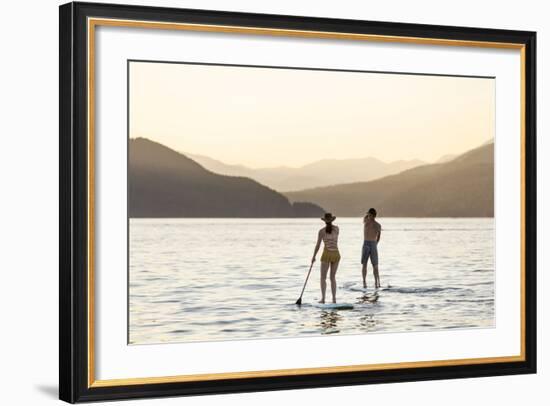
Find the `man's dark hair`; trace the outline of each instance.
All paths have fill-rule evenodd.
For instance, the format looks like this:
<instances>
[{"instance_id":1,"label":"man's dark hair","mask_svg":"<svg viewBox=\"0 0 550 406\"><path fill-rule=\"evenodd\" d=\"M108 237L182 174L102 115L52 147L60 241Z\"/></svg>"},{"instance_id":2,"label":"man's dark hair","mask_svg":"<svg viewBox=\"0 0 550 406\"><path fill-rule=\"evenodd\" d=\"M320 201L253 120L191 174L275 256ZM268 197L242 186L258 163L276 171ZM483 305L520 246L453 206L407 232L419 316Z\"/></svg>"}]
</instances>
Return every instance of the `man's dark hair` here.
<instances>
[{"instance_id":1,"label":"man's dark hair","mask_svg":"<svg viewBox=\"0 0 550 406\"><path fill-rule=\"evenodd\" d=\"M373 215L373 217L376 217L377 215L377 213L375 209L374 208L370 208L368 211L368 213Z\"/></svg>"}]
</instances>

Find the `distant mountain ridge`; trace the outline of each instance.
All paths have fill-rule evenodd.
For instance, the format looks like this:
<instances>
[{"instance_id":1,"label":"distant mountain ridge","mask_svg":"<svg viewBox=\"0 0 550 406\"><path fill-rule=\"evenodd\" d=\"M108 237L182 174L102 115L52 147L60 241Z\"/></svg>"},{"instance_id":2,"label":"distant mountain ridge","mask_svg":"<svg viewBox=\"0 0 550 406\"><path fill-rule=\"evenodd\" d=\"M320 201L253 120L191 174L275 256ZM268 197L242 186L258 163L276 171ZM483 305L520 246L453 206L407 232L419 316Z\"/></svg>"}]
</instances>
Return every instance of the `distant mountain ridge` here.
<instances>
[{"instance_id":1,"label":"distant mountain ridge","mask_svg":"<svg viewBox=\"0 0 550 406\"><path fill-rule=\"evenodd\" d=\"M404 171L400 173L368 182L351 183L286 193L291 201L306 200L321 205L338 216L362 216L369 207L376 207L382 217L494 217L494 143L486 143L481 146L458 156L447 162L424 165Z\"/></svg>"},{"instance_id":2,"label":"distant mountain ridge","mask_svg":"<svg viewBox=\"0 0 550 406\"><path fill-rule=\"evenodd\" d=\"M282 166L278 167L253 169L242 165L230 165L203 155L189 154L183 153L212 172L224 175L249 177L271 188L281 192L295 191L309 188L361 181L367 181L394 174L426 163L419 160L403 160L387 163L371 157L356 159L326 159L318 161L296 168Z\"/></svg>"},{"instance_id":3,"label":"distant mountain ridge","mask_svg":"<svg viewBox=\"0 0 550 406\"><path fill-rule=\"evenodd\" d=\"M285 196L249 178L232 176L222 176L209 171L188 157L156 142L143 138L129 139L129 174L128 201L129 217L165 217L298 217L320 217L324 211L320 206L306 202L296 202L291 204Z\"/></svg>"},{"instance_id":4,"label":"distant mountain ridge","mask_svg":"<svg viewBox=\"0 0 550 406\"><path fill-rule=\"evenodd\" d=\"M443 156L437 161L434 163L443 163L448 162L456 158L459 155L451 154L447 154Z\"/></svg>"}]
</instances>

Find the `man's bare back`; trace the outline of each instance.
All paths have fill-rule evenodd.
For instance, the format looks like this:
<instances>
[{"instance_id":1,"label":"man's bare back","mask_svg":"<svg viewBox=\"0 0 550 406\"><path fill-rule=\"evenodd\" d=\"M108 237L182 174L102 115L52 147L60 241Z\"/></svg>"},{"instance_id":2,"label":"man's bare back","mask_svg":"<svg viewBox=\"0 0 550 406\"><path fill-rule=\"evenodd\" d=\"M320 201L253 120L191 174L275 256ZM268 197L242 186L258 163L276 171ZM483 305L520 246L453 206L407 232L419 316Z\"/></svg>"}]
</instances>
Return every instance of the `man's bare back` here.
<instances>
[{"instance_id":1,"label":"man's bare back","mask_svg":"<svg viewBox=\"0 0 550 406\"><path fill-rule=\"evenodd\" d=\"M378 222L373 219L368 219L364 224L364 240L369 241L378 241L381 231L381 226Z\"/></svg>"}]
</instances>

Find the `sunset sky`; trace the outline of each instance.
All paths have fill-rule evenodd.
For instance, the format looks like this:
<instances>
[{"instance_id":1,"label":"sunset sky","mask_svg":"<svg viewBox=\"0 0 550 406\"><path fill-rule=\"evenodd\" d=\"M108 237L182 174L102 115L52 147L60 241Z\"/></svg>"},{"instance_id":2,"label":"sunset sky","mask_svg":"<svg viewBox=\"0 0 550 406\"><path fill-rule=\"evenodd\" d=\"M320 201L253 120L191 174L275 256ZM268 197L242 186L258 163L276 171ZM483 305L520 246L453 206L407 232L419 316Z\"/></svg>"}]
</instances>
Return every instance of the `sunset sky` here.
<instances>
[{"instance_id":1,"label":"sunset sky","mask_svg":"<svg viewBox=\"0 0 550 406\"><path fill-rule=\"evenodd\" d=\"M420 159L432 163L447 154L457 154L478 146L494 137L495 95L494 79L305 70L131 62L129 98L130 116L130 138L145 137L163 144L180 152L204 155L231 164L242 164L250 167L299 166L323 159L343 159L373 157L389 162L404 159Z\"/></svg>"}]
</instances>

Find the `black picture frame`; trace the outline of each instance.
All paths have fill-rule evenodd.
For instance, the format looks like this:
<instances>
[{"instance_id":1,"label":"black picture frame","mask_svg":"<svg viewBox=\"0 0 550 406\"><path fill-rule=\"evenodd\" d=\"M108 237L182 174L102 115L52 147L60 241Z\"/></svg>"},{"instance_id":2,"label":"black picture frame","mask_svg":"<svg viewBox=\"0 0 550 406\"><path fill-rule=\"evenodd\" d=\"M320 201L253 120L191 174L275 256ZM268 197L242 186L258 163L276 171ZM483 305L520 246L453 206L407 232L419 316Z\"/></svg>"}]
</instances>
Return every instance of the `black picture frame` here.
<instances>
[{"instance_id":1,"label":"black picture frame","mask_svg":"<svg viewBox=\"0 0 550 406\"><path fill-rule=\"evenodd\" d=\"M536 373L536 36L536 32L350 20L153 7L71 2L60 6L59 58L59 126L60 238L59 267L59 398L70 403L103 400L243 392L443 379ZM524 359L512 362L474 363L466 365L434 366L380 370L209 380L201 381L152 383L110 386L90 386L88 341L90 337L88 308L90 288L86 270L89 265L88 224L87 214L90 202L88 190L88 158L87 21L89 17L264 28L271 29L361 34L461 41L482 41L486 43L507 43L521 46L524 53L524 197L524 252L523 265L525 270L524 291Z\"/></svg>"}]
</instances>

